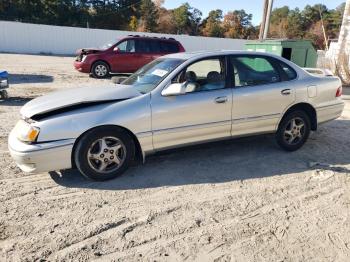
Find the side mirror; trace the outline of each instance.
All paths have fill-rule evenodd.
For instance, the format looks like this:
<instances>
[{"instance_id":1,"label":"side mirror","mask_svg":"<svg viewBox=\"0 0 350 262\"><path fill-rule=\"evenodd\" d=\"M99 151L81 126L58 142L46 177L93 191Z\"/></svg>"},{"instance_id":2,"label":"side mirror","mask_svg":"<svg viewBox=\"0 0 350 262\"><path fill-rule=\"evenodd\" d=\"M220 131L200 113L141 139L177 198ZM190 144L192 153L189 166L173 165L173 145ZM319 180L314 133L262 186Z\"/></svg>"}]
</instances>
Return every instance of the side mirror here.
<instances>
[{"instance_id":1,"label":"side mirror","mask_svg":"<svg viewBox=\"0 0 350 262\"><path fill-rule=\"evenodd\" d=\"M115 47L113 50L114 52L119 53L120 51L119 47Z\"/></svg>"},{"instance_id":2,"label":"side mirror","mask_svg":"<svg viewBox=\"0 0 350 262\"><path fill-rule=\"evenodd\" d=\"M171 84L165 89L161 92L162 96L173 96L182 95L186 93L185 86L184 84L176 83L172 84Z\"/></svg>"}]
</instances>

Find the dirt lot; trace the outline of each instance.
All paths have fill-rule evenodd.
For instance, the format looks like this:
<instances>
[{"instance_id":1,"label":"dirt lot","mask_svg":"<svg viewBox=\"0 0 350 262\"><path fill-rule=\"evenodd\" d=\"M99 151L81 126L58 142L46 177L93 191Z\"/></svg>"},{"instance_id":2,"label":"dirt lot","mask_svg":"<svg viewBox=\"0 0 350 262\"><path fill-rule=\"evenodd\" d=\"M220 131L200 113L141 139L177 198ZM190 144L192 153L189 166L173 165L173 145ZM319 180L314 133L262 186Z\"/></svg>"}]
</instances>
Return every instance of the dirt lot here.
<instances>
[{"instance_id":1,"label":"dirt lot","mask_svg":"<svg viewBox=\"0 0 350 262\"><path fill-rule=\"evenodd\" d=\"M275 145L273 136L262 136L209 144L164 153L149 157L146 164L133 166L122 178L107 182L96 183L83 179L76 171L56 172L33 175L24 174L17 168L7 152L7 135L18 119L20 107L31 98L53 90L83 85L88 82L98 85L104 80L95 80L73 71L71 57L60 57L0 54L0 66L10 71L12 84L9 93L11 97L8 101L0 101L0 261L31 261L36 260L81 261L85 260L110 261L183 261L350 261L350 100L346 100L346 108L342 117L321 127L317 133L313 133L308 143L299 152L289 153L282 151ZM314 167L313 162L324 163Z\"/></svg>"}]
</instances>

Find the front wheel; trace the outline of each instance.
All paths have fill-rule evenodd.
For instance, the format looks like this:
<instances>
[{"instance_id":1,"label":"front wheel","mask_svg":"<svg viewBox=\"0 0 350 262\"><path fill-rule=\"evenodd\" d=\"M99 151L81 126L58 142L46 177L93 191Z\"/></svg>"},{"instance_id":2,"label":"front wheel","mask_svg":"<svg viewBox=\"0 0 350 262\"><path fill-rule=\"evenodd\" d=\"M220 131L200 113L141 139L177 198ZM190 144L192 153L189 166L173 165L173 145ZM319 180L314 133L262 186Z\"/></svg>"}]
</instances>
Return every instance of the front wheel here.
<instances>
[{"instance_id":1,"label":"front wheel","mask_svg":"<svg viewBox=\"0 0 350 262\"><path fill-rule=\"evenodd\" d=\"M108 64L102 61L98 61L93 64L91 72L94 77L97 78L104 78L108 76L110 72L109 73L109 68Z\"/></svg>"},{"instance_id":2,"label":"front wheel","mask_svg":"<svg viewBox=\"0 0 350 262\"><path fill-rule=\"evenodd\" d=\"M277 131L276 135L276 139L279 146L288 151L293 151L297 150L302 147L307 140L309 136L311 128L310 119L306 113L302 111L294 111L285 116L282 120Z\"/></svg>"},{"instance_id":3,"label":"front wheel","mask_svg":"<svg viewBox=\"0 0 350 262\"><path fill-rule=\"evenodd\" d=\"M75 164L82 175L93 180L103 181L115 178L121 175L129 166L134 156L135 150L135 146L133 140L127 132L117 127L100 127L87 132L78 142L74 155Z\"/></svg>"}]
</instances>

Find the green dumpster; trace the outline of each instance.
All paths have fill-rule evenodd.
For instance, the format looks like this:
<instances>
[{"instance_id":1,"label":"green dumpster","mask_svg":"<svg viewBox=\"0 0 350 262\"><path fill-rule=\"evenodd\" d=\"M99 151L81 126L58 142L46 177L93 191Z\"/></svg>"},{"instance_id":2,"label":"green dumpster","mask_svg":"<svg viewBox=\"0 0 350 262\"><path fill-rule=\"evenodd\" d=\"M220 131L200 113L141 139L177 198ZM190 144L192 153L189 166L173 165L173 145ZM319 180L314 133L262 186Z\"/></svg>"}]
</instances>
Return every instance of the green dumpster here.
<instances>
[{"instance_id":1,"label":"green dumpster","mask_svg":"<svg viewBox=\"0 0 350 262\"><path fill-rule=\"evenodd\" d=\"M256 41L252 41L245 44L245 49L249 51L266 52L278 55L283 57L289 60L302 67L315 68L317 61L317 53L310 40L291 40L285 39L287 40L274 40Z\"/></svg>"}]
</instances>

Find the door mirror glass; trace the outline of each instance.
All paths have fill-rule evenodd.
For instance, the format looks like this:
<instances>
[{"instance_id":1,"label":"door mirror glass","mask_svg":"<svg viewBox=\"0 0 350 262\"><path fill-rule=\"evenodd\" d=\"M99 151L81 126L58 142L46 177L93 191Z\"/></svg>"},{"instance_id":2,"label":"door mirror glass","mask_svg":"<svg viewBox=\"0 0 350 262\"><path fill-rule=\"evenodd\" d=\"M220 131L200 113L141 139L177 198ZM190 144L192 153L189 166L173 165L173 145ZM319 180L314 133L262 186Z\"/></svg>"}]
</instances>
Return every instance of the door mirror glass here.
<instances>
[{"instance_id":1,"label":"door mirror glass","mask_svg":"<svg viewBox=\"0 0 350 262\"><path fill-rule=\"evenodd\" d=\"M186 93L186 88L184 84L176 83L170 85L169 86L161 92L162 96L174 96L181 95Z\"/></svg>"}]
</instances>

